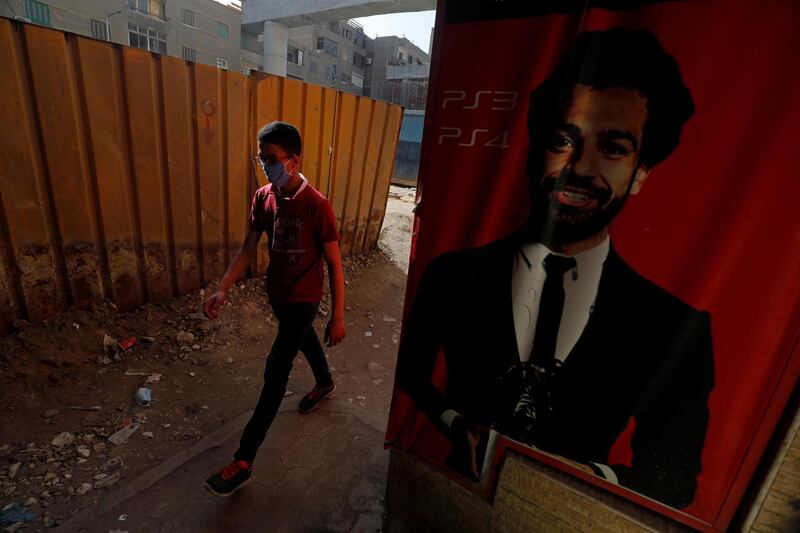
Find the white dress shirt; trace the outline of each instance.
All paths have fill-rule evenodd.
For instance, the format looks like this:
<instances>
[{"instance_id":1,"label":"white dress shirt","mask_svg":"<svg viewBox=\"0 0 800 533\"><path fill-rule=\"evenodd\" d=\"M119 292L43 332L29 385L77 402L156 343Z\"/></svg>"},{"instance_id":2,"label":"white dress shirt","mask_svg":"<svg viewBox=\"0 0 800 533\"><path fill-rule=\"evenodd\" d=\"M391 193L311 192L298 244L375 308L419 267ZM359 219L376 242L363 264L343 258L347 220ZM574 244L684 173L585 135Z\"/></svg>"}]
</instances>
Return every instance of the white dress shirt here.
<instances>
[{"instance_id":1,"label":"white dress shirt","mask_svg":"<svg viewBox=\"0 0 800 533\"><path fill-rule=\"evenodd\" d=\"M572 256L576 261L576 267L566 272L564 276L565 301L556 343L555 356L557 360L564 362L582 334L589 319L598 290L603 264L608 254L610 242L607 236L599 245ZM542 261L548 254L563 255L552 252L540 243L530 243L522 246L515 258L512 276L512 300L515 330L520 359L524 363L532 353L541 294L546 276Z\"/></svg>"}]
</instances>

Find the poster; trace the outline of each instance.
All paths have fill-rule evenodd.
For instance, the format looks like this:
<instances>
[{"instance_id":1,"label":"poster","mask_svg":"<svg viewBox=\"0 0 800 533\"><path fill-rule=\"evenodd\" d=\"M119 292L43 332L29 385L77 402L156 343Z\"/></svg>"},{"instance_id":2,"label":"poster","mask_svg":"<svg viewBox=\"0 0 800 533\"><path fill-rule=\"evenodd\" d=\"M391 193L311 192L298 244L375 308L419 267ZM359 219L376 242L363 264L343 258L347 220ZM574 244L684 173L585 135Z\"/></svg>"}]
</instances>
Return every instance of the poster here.
<instances>
[{"instance_id":1,"label":"poster","mask_svg":"<svg viewBox=\"0 0 800 533\"><path fill-rule=\"evenodd\" d=\"M800 195L795 141L800 133L800 76L794 55L800 48L800 5L792 1L631 1L439 1L407 297L387 443L420 456L478 492L490 495L499 455L507 445L540 459L545 453L560 468L694 527L721 530L728 525L795 383L800 362L800 218L795 204Z\"/></svg>"}]
</instances>

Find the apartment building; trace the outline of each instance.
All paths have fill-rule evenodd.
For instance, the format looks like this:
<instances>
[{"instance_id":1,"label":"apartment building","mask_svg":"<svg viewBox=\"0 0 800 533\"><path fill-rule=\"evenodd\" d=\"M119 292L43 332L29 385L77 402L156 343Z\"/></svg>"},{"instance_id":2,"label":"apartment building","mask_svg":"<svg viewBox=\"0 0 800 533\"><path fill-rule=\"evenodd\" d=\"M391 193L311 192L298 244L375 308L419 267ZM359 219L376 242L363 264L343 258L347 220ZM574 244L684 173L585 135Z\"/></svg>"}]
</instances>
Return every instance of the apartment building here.
<instances>
[{"instance_id":1,"label":"apartment building","mask_svg":"<svg viewBox=\"0 0 800 533\"><path fill-rule=\"evenodd\" d=\"M361 95L363 90L368 65L366 51L368 38L361 25L351 20L346 20L308 26L289 28L287 55L287 76L293 78ZM258 71L263 63L263 35L246 31L242 32L242 65Z\"/></svg>"},{"instance_id":2,"label":"apartment building","mask_svg":"<svg viewBox=\"0 0 800 533\"><path fill-rule=\"evenodd\" d=\"M135 47L221 68L239 70L241 66L240 37L242 14L238 5L224 5L212 0L4 0L0 4L0 16L21 20L49 27Z\"/></svg>"},{"instance_id":3,"label":"apartment building","mask_svg":"<svg viewBox=\"0 0 800 533\"><path fill-rule=\"evenodd\" d=\"M430 64L430 58L429 54L404 37L392 36L386 36L368 40L367 57L371 64L365 80L365 93L373 98L384 100L403 105L416 109L423 109L425 97L427 90L427 69ZM390 81L392 80L407 80L405 81ZM417 102L422 102L421 108ZM390 72L393 77L389 78Z\"/></svg>"}]
</instances>

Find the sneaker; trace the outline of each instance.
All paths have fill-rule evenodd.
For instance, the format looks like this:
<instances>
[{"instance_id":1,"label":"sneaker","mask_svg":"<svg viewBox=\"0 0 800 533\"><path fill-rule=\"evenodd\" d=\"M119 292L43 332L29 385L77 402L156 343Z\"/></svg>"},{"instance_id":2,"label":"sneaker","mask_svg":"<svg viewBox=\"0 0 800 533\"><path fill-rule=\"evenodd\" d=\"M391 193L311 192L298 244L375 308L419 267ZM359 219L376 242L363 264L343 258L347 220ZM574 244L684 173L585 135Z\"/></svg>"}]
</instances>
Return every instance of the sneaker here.
<instances>
[{"instance_id":1,"label":"sneaker","mask_svg":"<svg viewBox=\"0 0 800 533\"><path fill-rule=\"evenodd\" d=\"M252 472L252 465L246 461L240 460L231 463L208 479L203 485L208 491L217 496L228 497L248 482Z\"/></svg>"},{"instance_id":2,"label":"sneaker","mask_svg":"<svg viewBox=\"0 0 800 533\"><path fill-rule=\"evenodd\" d=\"M303 397L299 404L298 411L302 414L308 413L317 407L321 401L328 397L335 389L335 385L332 381L329 385L322 387L317 385L307 394Z\"/></svg>"}]
</instances>

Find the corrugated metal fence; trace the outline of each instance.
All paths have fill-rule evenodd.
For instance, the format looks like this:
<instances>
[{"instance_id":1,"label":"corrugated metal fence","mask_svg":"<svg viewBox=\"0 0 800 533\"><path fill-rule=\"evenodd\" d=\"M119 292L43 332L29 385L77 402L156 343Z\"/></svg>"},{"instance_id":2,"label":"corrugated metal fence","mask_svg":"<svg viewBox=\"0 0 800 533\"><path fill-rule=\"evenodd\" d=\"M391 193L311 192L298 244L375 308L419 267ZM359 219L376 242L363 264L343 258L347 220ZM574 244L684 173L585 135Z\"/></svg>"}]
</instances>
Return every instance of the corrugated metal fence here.
<instances>
[{"instance_id":1,"label":"corrugated metal fence","mask_svg":"<svg viewBox=\"0 0 800 533\"><path fill-rule=\"evenodd\" d=\"M250 160L256 153L255 133L262 124L280 119L297 125L305 139L301 172L332 201L341 229L343 254L374 249L383 218L402 114L400 107L294 80L262 75L248 76L57 31L0 19L0 278L0 329L14 318L42 319L70 306L110 300L123 309L189 292L219 277L244 237L250 197L263 176L255 172ZM254 266L263 273L268 258L263 246Z\"/></svg>"}]
</instances>

